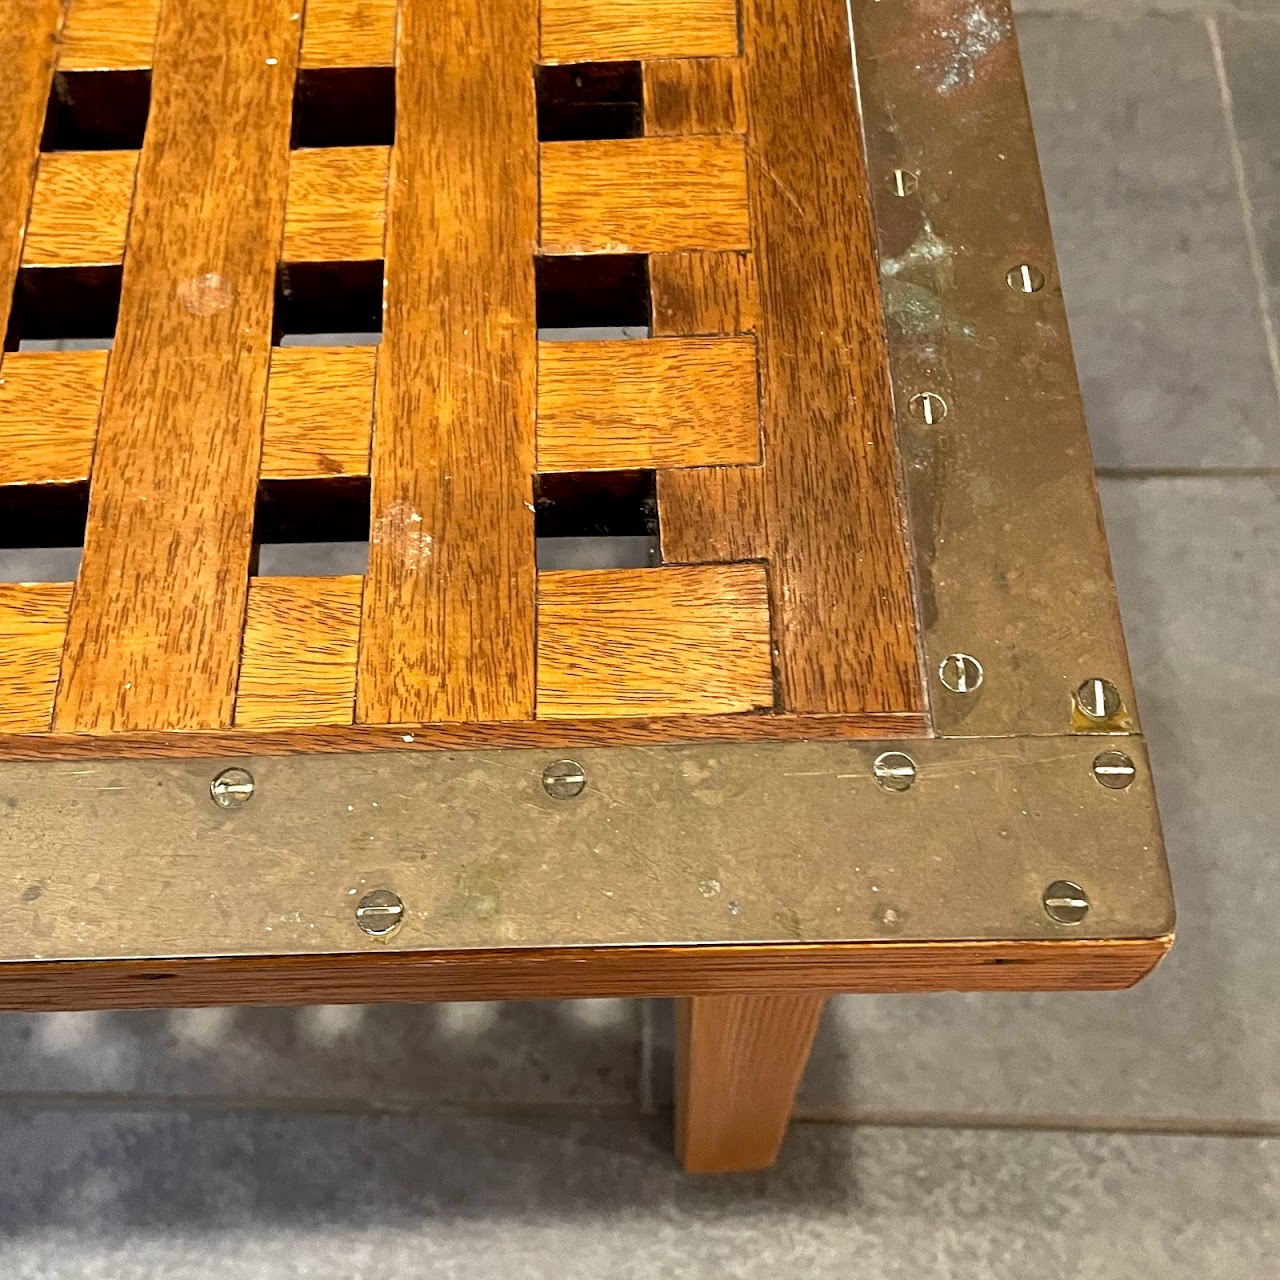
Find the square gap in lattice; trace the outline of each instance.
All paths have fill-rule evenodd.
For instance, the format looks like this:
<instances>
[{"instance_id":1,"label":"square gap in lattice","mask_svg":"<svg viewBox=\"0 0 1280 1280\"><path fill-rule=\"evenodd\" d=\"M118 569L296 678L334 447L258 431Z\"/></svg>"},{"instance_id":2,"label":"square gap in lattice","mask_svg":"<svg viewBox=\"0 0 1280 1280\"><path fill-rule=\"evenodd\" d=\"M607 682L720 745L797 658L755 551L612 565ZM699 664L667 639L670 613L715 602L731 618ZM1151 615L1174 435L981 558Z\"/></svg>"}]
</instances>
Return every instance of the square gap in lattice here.
<instances>
[{"instance_id":1,"label":"square gap in lattice","mask_svg":"<svg viewBox=\"0 0 1280 1280\"><path fill-rule=\"evenodd\" d=\"M541 337L553 336L552 331L559 331L559 336L605 336L597 330L630 331L624 335L612 331L607 336L649 336L651 311L648 257L642 254L598 254L577 256L540 256L535 259L537 324Z\"/></svg>"},{"instance_id":2,"label":"square gap in lattice","mask_svg":"<svg viewBox=\"0 0 1280 1280\"><path fill-rule=\"evenodd\" d=\"M656 566L660 560L656 477L653 471L614 471L608 472L543 474L536 478L534 491L536 558L539 570L642 568Z\"/></svg>"},{"instance_id":3,"label":"square gap in lattice","mask_svg":"<svg viewBox=\"0 0 1280 1280\"><path fill-rule=\"evenodd\" d=\"M150 70L101 70L94 71L60 72L54 75L41 141L41 151L136 150L141 149L150 107L151 75Z\"/></svg>"},{"instance_id":4,"label":"square gap in lattice","mask_svg":"<svg viewBox=\"0 0 1280 1280\"><path fill-rule=\"evenodd\" d=\"M623 61L545 66L536 69L538 135L540 141L592 140L641 137L643 133L643 80L640 62Z\"/></svg>"},{"instance_id":5,"label":"square gap in lattice","mask_svg":"<svg viewBox=\"0 0 1280 1280\"><path fill-rule=\"evenodd\" d=\"M107 266L23 268L19 273L5 337L5 350L110 349L113 341L119 312L122 272L119 264Z\"/></svg>"},{"instance_id":6,"label":"square gap in lattice","mask_svg":"<svg viewBox=\"0 0 1280 1280\"><path fill-rule=\"evenodd\" d=\"M259 488L255 514L253 575L265 577L294 576L311 577L362 575L367 568L370 515L370 483L368 477L328 477L321 479L261 481Z\"/></svg>"},{"instance_id":7,"label":"square gap in lattice","mask_svg":"<svg viewBox=\"0 0 1280 1280\"><path fill-rule=\"evenodd\" d=\"M383 260L347 262L283 263L277 270L272 342L278 346L342 346L378 344L381 340L384 267Z\"/></svg>"},{"instance_id":8,"label":"square gap in lattice","mask_svg":"<svg viewBox=\"0 0 1280 1280\"><path fill-rule=\"evenodd\" d=\"M390 146L394 140L395 120L395 70L388 67L304 68L298 73L293 106L292 145L295 149L311 148L367 146Z\"/></svg>"},{"instance_id":9,"label":"square gap in lattice","mask_svg":"<svg viewBox=\"0 0 1280 1280\"><path fill-rule=\"evenodd\" d=\"M67 484L0 485L0 582L73 582L78 572L86 527L89 495L88 481Z\"/></svg>"}]
</instances>

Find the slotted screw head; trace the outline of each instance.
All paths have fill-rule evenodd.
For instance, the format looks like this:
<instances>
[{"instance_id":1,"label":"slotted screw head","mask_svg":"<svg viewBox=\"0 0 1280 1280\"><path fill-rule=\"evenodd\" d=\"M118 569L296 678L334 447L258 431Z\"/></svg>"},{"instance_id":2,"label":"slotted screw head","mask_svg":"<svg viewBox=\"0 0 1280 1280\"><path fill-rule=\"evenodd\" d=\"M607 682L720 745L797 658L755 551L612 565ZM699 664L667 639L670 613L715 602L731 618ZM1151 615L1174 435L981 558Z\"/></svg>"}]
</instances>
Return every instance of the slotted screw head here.
<instances>
[{"instance_id":1,"label":"slotted screw head","mask_svg":"<svg viewBox=\"0 0 1280 1280\"><path fill-rule=\"evenodd\" d=\"M1076 924L1081 922L1088 913L1090 905L1087 896L1082 888L1073 882L1061 880L1051 883L1046 889L1043 896L1044 909L1051 919L1061 924Z\"/></svg>"},{"instance_id":2,"label":"slotted screw head","mask_svg":"<svg viewBox=\"0 0 1280 1280\"><path fill-rule=\"evenodd\" d=\"M873 763L874 774L881 786L890 791L903 792L912 787L917 775L917 766L910 756L901 752L886 752L878 756Z\"/></svg>"},{"instance_id":3,"label":"slotted screw head","mask_svg":"<svg viewBox=\"0 0 1280 1280\"><path fill-rule=\"evenodd\" d=\"M897 196L904 197L915 192L918 188L919 182L919 174L909 169L895 168L891 178L891 188Z\"/></svg>"},{"instance_id":4,"label":"slotted screw head","mask_svg":"<svg viewBox=\"0 0 1280 1280\"><path fill-rule=\"evenodd\" d=\"M544 770L542 777L543 785L548 795L558 799L569 799L580 795L585 788L586 776L583 767L573 760L557 760L548 765Z\"/></svg>"},{"instance_id":5,"label":"slotted screw head","mask_svg":"<svg viewBox=\"0 0 1280 1280\"><path fill-rule=\"evenodd\" d=\"M1046 283L1046 278L1044 273L1037 265L1024 263L1010 268L1006 276L1006 281L1010 288L1016 291L1029 294L1041 291Z\"/></svg>"},{"instance_id":6,"label":"slotted screw head","mask_svg":"<svg viewBox=\"0 0 1280 1280\"><path fill-rule=\"evenodd\" d=\"M967 694L976 691L982 683L984 675L980 661L967 654L958 653L950 655L943 660L939 668L939 678L945 687L954 693Z\"/></svg>"},{"instance_id":7,"label":"slotted screw head","mask_svg":"<svg viewBox=\"0 0 1280 1280\"><path fill-rule=\"evenodd\" d=\"M1083 682L1075 692L1076 702L1083 714L1088 718L1101 721L1114 717L1121 709L1122 704L1119 692L1111 682L1100 678L1092 678Z\"/></svg>"},{"instance_id":8,"label":"slotted screw head","mask_svg":"<svg viewBox=\"0 0 1280 1280\"><path fill-rule=\"evenodd\" d=\"M402 900L393 892L383 888L366 893L357 904L355 914L357 924L367 934L380 937L389 935L402 923L404 911Z\"/></svg>"},{"instance_id":9,"label":"slotted screw head","mask_svg":"<svg viewBox=\"0 0 1280 1280\"><path fill-rule=\"evenodd\" d=\"M1125 789L1130 786L1136 775L1135 762L1126 754L1119 751L1107 751L1098 755L1093 762L1092 771L1095 778L1103 786L1109 789Z\"/></svg>"},{"instance_id":10,"label":"slotted screw head","mask_svg":"<svg viewBox=\"0 0 1280 1280\"><path fill-rule=\"evenodd\" d=\"M234 767L222 771L213 780L210 785L211 796L216 804L224 808L232 808L244 806L253 797L255 790L255 783L251 774L243 768Z\"/></svg>"},{"instance_id":11,"label":"slotted screw head","mask_svg":"<svg viewBox=\"0 0 1280 1280\"><path fill-rule=\"evenodd\" d=\"M915 395L908 401L908 407L914 417L928 425L935 425L943 420L947 415L948 407L943 397L933 392L923 392Z\"/></svg>"}]
</instances>

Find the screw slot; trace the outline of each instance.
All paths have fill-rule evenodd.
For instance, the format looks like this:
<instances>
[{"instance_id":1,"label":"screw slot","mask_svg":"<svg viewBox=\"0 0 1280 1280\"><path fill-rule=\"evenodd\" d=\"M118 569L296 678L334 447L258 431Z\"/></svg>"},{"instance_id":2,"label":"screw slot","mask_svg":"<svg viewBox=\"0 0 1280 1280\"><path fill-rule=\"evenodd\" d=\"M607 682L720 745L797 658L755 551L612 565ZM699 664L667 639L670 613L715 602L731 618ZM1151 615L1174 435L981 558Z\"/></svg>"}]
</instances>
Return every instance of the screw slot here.
<instances>
[{"instance_id":1,"label":"screw slot","mask_svg":"<svg viewBox=\"0 0 1280 1280\"><path fill-rule=\"evenodd\" d=\"M1075 692L1075 700L1081 712L1090 719L1101 721L1111 719L1119 713L1122 707L1122 703L1119 692L1112 682L1099 678L1092 678L1083 682Z\"/></svg>"},{"instance_id":2,"label":"screw slot","mask_svg":"<svg viewBox=\"0 0 1280 1280\"><path fill-rule=\"evenodd\" d=\"M384 937L395 931L402 923L404 911L402 900L393 891L379 888L364 895L356 906L355 916L358 926L367 934L377 937Z\"/></svg>"},{"instance_id":3,"label":"screw slot","mask_svg":"<svg viewBox=\"0 0 1280 1280\"><path fill-rule=\"evenodd\" d=\"M880 785L887 790L894 792L905 792L914 784L917 774L917 766L910 756L901 752L886 752L878 756L873 763L873 772Z\"/></svg>"},{"instance_id":4,"label":"screw slot","mask_svg":"<svg viewBox=\"0 0 1280 1280\"><path fill-rule=\"evenodd\" d=\"M1095 778L1103 786L1109 789L1120 790L1128 788L1134 780L1136 773L1134 762L1127 754L1119 751L1107 751L1098 755L1093 762L1092 771Z\"/></svg>"},{"instance_id":5,"label":"screw slot","mask_svg":"<svg viewBox=\"0 0 1280 1280\"><path fill-rule=\"evenodd\" d=\"M1027 294L1039 292L1045 287L1046 279L1044 272L1036 265L1023 263L1010 268L1006 276L1007 285L1015 291Z\"/></svg>"},{"instance_id":6,"label":"screw slot","mask_svg":"<svg viewBox=\"0 0 1280 1280\"><path fill-rule=\"evenodd\" d=\"M1057 923L1068 924L1078 924L1084 919L1090 908L1088 897L1079 885L1068 881L1055 881L1046 888L1042 899L1044 908L1049 917Z\"/></svg>"},{"instance_id":7,"label":"screw slot","mask_svg":"<svg viewBox=\"0 0 1280 1280\"><path fill-rule=\"evenodd\" d=\"M559 760L551 763L544 770L542 777L543 786L548 795L557 799L571 799L581 794L586 784L585 771L581 765L571 760Z\"/></svg>"},{"instance_id":8,"label":"screw slot","mask_svg":"<svg viewBox=\"0 0 1280 1280\"><path fill-rule=\"evenodd\" d=\"M914 417L930 426L940 423L948 413L947 402L935 392L923 392L915 395L908 401L908 406Z\"/></svg>"},{"instance_id":9,"label":"screw slot","mask_svg":"<svg viewBox=\"0 0 1280 1280\"><path fill-rule=\"evenodd\" d=\"M944 658L939 668L939 677L946 689L959 694L968 694L974 692L981 686L984 676L982 665L976 658L964 653L956 653Z\"/></svg>"},{"instance_id":10,"label":"screw slot","mask_svg":"<svg viewBox=\"0 0 1280 1280\"><path fill-rule=\"evenodd\" d=\"M919 181L919 174L911 170L900 168L894 168L890 187L896 195L901 198L913 193L918 189Z\"/></svg>"},{"instance_id":11,"label":"screw slot","mask_svg":"<svg viewBox=\"0 0 1280 1280\"><path fill-rule=\"evenodd\" d=\"M226 808L240 807L248 803L255 793L255 783L251 774L243 768L234 767L222 771L211 781L210 790L213 801L220 807Z\"/></svg>"}]
</instances>

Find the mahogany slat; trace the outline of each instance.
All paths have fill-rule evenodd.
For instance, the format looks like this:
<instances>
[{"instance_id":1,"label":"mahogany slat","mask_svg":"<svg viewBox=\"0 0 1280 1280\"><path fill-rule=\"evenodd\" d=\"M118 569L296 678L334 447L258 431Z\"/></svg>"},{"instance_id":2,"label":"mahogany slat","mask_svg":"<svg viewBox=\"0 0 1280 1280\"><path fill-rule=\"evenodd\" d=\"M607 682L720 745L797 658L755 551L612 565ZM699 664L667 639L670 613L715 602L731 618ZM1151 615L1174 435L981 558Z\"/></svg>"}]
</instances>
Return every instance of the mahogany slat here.
<instances>
[{"instance_id":1,"label":"mahogany slat","mask_svg":"<svg viewBox=\"0 0 1280 1280\"><path fill-rule=\"evenodd\" d=\"M759 565L695 565L632 570L582 570L543 572L538 577L538 716L547 719L585 716L698 714L746 711L771 707L773 699L765 570Z\"/></svg>"},{"instance_id":2,"label":"mahogany slat","mask_svg":"<svg viewBox=\"0 0 1280 1280\"><path fill-rule=\"evenodd\" d=\"M781 706L799 712L912 711L924 705L879 290L866 172L851 72L847 8L843 0L743 0L744 74L751 139L750 195L760 289L760 333L764 396L765 494ZM803 121L803 145L797 145L797 121Z\"/></svg>"},{"instance_id":3,"label":"mahogany slat","mask_svg":"<svg viewBox=\"0 0 1280 1280\"><path fill-rule=\"evenodd\" d=\"M139 166L136 205L130 224L118 327L104 394L83 560L71 611L55 716L56 728L70 732L229 726L240 653L265 403L275 269L283 226L286 165L299 26L292 0L243 0L230 10L219 0L187 0L164 8L156 46L150 117Z\"/></svg>"},{"instance_id":4,"label":"mahogany slat","mask_svg":"<svg viewBox=\"0 0 1280 1280\"><path fill-rule=\"evenodd\" d=\"M0 335L6 330L22 248L41 133L52 78L55 43L63 12L60 0L6 0L0 7L0 52L5 60L4 74L0 76Z\"/></svg>"},{"instance_id":5,"label":"mahogany slat","mask_svg":"<svg viewBox=\"0 0 1280 1280\"><path fill-rule=\"evenodd\" d=\"M354 713L356 660L363 579L358 576L326 578L254 578L250 583L241 669L235 709L236 727L267 728L304 725L351 724Z\"/></svg>"},{"instance_id":6,"label":"mahogany slat","mask_svg":"<svg viewBox=\"0 0 1280 1280\"><path fill-rule=\"evenodd\" d=\"M744 249L750 246L744 142L736 136L701 136L553 142L541 146L541 239L543 251L550 254L653 252L690 249Z\"/></svg>"},{"instance_id":7,"label":"mahogany slat","mask_svg":"<svg viewBox=\"0 0 1280 1280\"><path fill-rule=\"evenodd\" d=\"M751 338L676 338L647 340L544 342L539 345L538 386L538 469L543 472L692 466L759 461L760 444L755 343Z\"/></svg>"},{"instance_id":8,"label":"mahogany slat","mask_svg":"<svg viewBox=\"0 0 1280 1280\"><path fill-rule=\"evenodd\" d=\"M139 153L131 151L53 152L40 157L23 255L23 265L44 267L119 263L123 258Z\"/></svg>"},{"instance_id":9,"label":"mahogany slat","mask_svg":"<svg viewBox=\"0 0 1280 1280\"><path fill-rule=\"evenodd\" d=\"M71 583L0 583L0 648L5 660L0 666L0 731L42 733L49 729L71 591Z\"/></svg>"},{"instance_id":10,"label":"mahogany slat","mask_svg":"<svg viewBox=\"0 0 1280 1280\"><path fill-rule=\"evenodd\" d=\"M383 255L385 234L389 148L372 145L368 147L340 147L294 150L290 156L283 257L286 262L380 259Z\"/></svg>"},{"instance_id":11,"label":"mahogany slat","mask_svg":"<svg viewBox=\"0 0 1280 1280\"><path fill-rule=\"evenodd\" d=\"M736 58L676 58L646 62L644 69L644 109L645 133L651 135L669 135L746 132L746 110L741 78L741 62Z\"/></svg>"},{"instance_id":12,"label":"mahogany slat","mask_svg":"<svg viewBox=\"0 0 1280 1280\"><path fill-rule=\"evenodd\" d=\"M372 346L276 348L271 356L261 469L264 479L303 478L345 475L368 475L377 349Z\"/></svg>"},{"instance_id":13,"label":"mahogany slat","mask_svg":"<svg viewBox=\"0 0 1280 1280\"><path fill-rule=\"evenodd\" d=\"M0 368L0 484L43 484L83 480L89 474L108 359L106 350L76 351L20 351L7 353Z\"/></svg>"},{"instance_id":14,"label":"mahogany slat","mask_svg":"<svg viewBox=\"0 0 1280 1280\"><path fill-rule=\"evenodd\" d=\"M686 56L732 56L738 52L738 21L736 0L541 0L541 62L566 63Z\"/></svg>"},{"instance_id":15,"label":"mahogany slat","mask_svg":"<svg viewBox=\"0 0 1280 1280\"><path fill-rule=\"evenodd\" d=\"M58 61L59 69L70 71L143 69L151 66L162 0L70 0Z\"/></svg>"},{"instance_id":16,"label":"mahogany slat","mask_svg":"<svg viewBox=\"0 0 1280 1280\"><path fill-rule=\"evenodd\" d=\"M766 558L770 549L765 525L764 470L757 467L727 466L662 471L656 477L662 557L664 562L683 563L734 561Z\"/></svg>"},{"instance_id":17,"label":"mahogany slat","mask_svg":"<svg viewBox=\"0 0 1280 1280\"><path fill-rule=\"evenodd\" d=\"M695 250L685 252L652 254L649 261L652 304L652 328L655 335L731 334L753 332L757 326L755 272L752 255L741 252L710 252Z\"/></svg>"},{"instance_id":18,"label":"mahogany slat","mask_svg":"<svg viewBox=\"0 0 1280 1280\"><path fill-rule=\"evenodd\" d=\"M302 67L367 67L392 65L394 61L396 18L396 0L306 0L305 21L301 59Z\"/></svg>"},{"instance_id":19,"label":"mahogany slat","mask_svg":"<svg viewBox=\"0 0 1280 1280\"><path fill-rule=\"evenodd\" d=\"M531 504L534 461L536 355L534 250L537 240L537 129L532 67L537 51L537 11L524 0L438 0L402 8L397 67L397 113L388 216L383 340L379 349L372 470L373 515L359 660L357 717L366 722L529 719L534 705L534 531Z\"/></svg>"}]
</instances>

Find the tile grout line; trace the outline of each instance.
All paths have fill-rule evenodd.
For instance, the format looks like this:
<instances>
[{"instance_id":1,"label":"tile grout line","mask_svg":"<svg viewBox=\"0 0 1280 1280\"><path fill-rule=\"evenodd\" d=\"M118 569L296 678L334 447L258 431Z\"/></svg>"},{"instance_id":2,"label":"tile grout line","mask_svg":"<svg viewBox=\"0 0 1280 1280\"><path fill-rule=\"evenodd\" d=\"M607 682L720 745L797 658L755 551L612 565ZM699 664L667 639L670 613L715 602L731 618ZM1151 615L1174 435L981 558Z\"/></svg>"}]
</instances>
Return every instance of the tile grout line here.
<instances>
[{"instance_id":1,"label":"tile grout line","mask_svg":"<svg viewBox=\"0 0 1280 1280\"><path fill-rule=\"evenodd\" d=\"M1271 313L1268 284L1250 199L1244 159L1236 126L1233 97L1227 74L1220 33L1216 17L1211 14L1204 18L1210 42L1225 120L1229 149L1241 206L1247 245L1257 288L1257 297L1277 399L1277 411L1280 415L1280 342Z\"/></svg>"}]
</instances>

